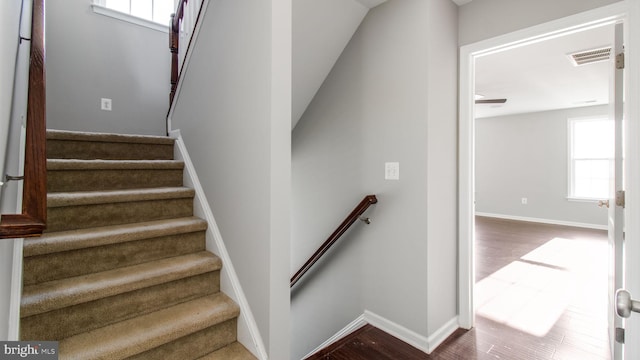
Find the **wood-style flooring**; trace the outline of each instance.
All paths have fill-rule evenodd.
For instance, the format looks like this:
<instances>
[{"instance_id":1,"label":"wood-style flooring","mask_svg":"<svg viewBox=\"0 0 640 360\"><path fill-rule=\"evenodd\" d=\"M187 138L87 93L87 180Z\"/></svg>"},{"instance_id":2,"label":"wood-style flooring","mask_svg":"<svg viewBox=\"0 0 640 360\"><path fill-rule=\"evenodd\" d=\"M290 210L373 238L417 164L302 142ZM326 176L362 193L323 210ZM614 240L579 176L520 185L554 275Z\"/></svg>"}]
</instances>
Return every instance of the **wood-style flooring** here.
<instances>
[{"instance_id":1,"label":"wood-style flooring","mask_svg":"<svg viewBox=\"0 0 640 360\"><path fill-rule=\"evenodd\" d=\"M428 355L372 326L368 325L313 356L308 360L407 360L430 359L451 360L522 359L577 360L610 360L607 330L607 231L488 218L476 217L476 327L469 331L459 329L433 352Z\"/></svg>"}]
</instances>

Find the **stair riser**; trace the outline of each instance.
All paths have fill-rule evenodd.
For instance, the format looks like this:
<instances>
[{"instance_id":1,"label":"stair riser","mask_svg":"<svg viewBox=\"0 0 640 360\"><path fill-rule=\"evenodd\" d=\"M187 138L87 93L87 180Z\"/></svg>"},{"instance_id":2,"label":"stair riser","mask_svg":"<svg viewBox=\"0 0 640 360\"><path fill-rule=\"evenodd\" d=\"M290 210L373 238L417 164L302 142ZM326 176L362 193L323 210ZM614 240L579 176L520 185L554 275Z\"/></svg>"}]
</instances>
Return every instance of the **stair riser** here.
<instances>
[{"instance_id":1,"label":"stair riser","mask_svg":"<svg viewBox=\"0 0 640 360\"><path fill-rule=\"evenodd\" d=\"M183 173L181 169L168 169L158 170L154 169L132 170L62 170L48 171L47 178L47 192L54 192L91 191L162 187L178 187L182 186Z\"/></svg>"},{"instance_id":2,"label":"stair riser","mask_svg":"<svg viewBox=\"0 0 640 360\"><path fill-rule=\"evenodd\" d=\"M205 250L205 231L173 235L103 246L94 247L37 256L25 257L23 265L24 270L23 281L25 285L99 272L165 258L182 255Z\"/></svg>"},{"instance_id":3,"label":"stair riser","mask_svg":"<svg viewBox=\"0 0 640 360\"><path fill-rule=\"evenodd\" d=\"M147 144L108 142L82 141L67 140L59 140L47 139L47 159L83 159L87 160L92 159L117 160L169 160L173 159L173 145L157 144Z\"/></svg>"},{"instance_id":4,"label":"stair riser","mask_svg":"<svg viewBox=\"0 0 640 360\"><path fill-rule=\"evenodd\" d=\"M173 218L192 216L193 212L193 198L179 198L177 199L169 199L90 205L68 206L48 208L47 217L47 232L70 230L131 223Z\"/></svg>"},{"instance_id":5,"label":"stair riser","mask_svg":"<svg viewBox=\"0 0 640 360\"><path fill-rule=\"evenodd\" d=\"M219 270L130 292L97 300L27 317L21 319L21 340L57 340L148 313L203 296L209 295L219 291Z\"/></svg>"},{"instance_id":6,"label":"stair riser","mask_svg":"<svg viewBox=\"0 0 640 360\"><path fill-rule=\"evenodd\" d=\"M230 344L236 340L237 319L232 319L168 343L164 345L140 354L128 358L128 360L159 359L168 360L173 359L177 360L192 359L196 359L200 357L224 347Z\"/></svg>"}]
</instances>

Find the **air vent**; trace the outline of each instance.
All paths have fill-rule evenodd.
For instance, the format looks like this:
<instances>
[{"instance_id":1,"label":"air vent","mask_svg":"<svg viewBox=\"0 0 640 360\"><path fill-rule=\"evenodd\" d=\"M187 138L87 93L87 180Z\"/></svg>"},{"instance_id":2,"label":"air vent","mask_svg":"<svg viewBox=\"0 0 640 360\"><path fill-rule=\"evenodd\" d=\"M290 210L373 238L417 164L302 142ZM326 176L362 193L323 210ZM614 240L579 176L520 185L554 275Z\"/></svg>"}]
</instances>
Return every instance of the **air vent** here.
<instances>
[{"instance_id":1,"label":"air vent","mask_svg":"<svg viewBox=\"0 0 640 360\"><path fill-rule=\"evenodd\" d=\"M609 60L611 53L611 47L607 47L605 48L601 48L588 50L575 53L569 55L574 65L575 66L579 66L597 62Z\"/></svg>"}]
</instances>

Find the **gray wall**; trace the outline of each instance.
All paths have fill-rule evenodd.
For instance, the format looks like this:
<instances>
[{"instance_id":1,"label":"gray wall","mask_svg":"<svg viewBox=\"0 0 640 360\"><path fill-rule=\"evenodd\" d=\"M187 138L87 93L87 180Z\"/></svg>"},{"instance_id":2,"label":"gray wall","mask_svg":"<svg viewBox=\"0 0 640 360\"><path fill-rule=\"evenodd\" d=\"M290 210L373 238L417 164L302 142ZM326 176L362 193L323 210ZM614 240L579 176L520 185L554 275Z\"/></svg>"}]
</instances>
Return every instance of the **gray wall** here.
<instances>
[{"instance_id":1,"label":"gray wall","mask_svg":"<svg viewBox=\"0 0 640 360\"><path fill-rule=\"evenodd\" d=\"M165 122L168 105L170 70L170 57L168 45L169 34L94 13L90 6L91 0L53 0L47 2L46 23L47 58L47 118L49 128L69 130L165 135ZM100 111L100 98L112 98L114 111Z\"/></svg>"},{"instance_id":2,"label":"gray wall","mask_svg":"<svg viewBox=\"0 0 640 360\"><path fill-rule=\"evenodd\" d=\"M220 0L210 2L172 117L172 129L180 129L192 160L255 318L271 359L289 359L289 259L291 174L291 1Z\"/></svg>"},{"instance_id":3,"label":"gray wall","mask_svg":"<svg viewBox=\"0 0 640 360\"><path fill-rule=\"evenodd\" d=\"M618 0L534 0L474 0L469 3L460 7L459 12L459 44L464 45L472 43L546 22L558 19L578 13L618 2Z\"/></svg>"},{"instance_id":4,"label":"gray wall","mask_svg":"<svg viewBox=\"0 0 640 360\"><path fill-rule=\"evenodd\" d=\"M384 3L370 11L293 132L293 182L292 273L303 263L366 194L376 194L380 202L367 212L373 222L368 226L357 223L333 252L292 294L292 358L300 358L367 310L427 337L456 316L456 178L457 8L450 0L400 0ZM400 162L400 181L384 181L384 162Z\"/></svg>"},{"instance_id":5,"label":"gray wall","mask_svg":"<svg viewBox=\"0 0 640 360\"><path fill-rule=\"evenodd\" d=\"M0 60L0 137L8 137L11 113L14 73L18 42L21 0L5 0L0 3L0 48L4 50ZM9 314L9 306L11 287L12 261L14 240L0 240L0 295L0 340L8 340ZM15 190L11 191L4 189L0 209L2 213L16 213ZM0 159L5 159L5 152L4 141L0 141Z\"/></svg>"},{"instance_id":6,"label":"gray wall","mask_svg":"<svg viewBox=\"0 0 640 360\"><path fill-rule=\"evenodd\" d=\"M496 214L600 225L607 225L607 211L597 207L594 202L571 201L567 200L568 169L568 139L567 118L602 115L608 116L608 106L589 107L476 119L476 211ZM528 197L528 205L521 204L521 197Z\"/></svg>"}]
</instances>

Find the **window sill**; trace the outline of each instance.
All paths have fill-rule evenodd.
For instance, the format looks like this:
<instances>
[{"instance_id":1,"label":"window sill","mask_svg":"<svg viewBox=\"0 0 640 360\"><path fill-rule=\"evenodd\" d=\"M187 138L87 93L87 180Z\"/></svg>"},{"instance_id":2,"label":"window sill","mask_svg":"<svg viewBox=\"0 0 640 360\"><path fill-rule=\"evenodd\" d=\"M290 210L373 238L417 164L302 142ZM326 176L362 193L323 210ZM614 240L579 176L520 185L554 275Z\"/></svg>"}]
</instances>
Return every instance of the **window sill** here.
<instances>
[{"instance_id":1,"label":"window sill","mask_svg":"<svg viewBox=\"0 0 640 360\"><path fill-rule=\"evenodd\" d=\"M168 33L169 29L167 25L164 25L131 15L110 9L97 4L92 4L91 6L94 13L111 17L120 20L135 24L141 26L154 30L161 32Z\"/></svg>"},{"instance_id":2,"label":"window sill","mask_svg":"<svg viewBox=\"0 0 640 360\"><path fill-rule=\"evenodd\" d=\"M605 199L600 199L588 198L570 197L565 198L569 201L573 202L577 202L592 203L596 204L600 201L603 200L607 200Z\"/></svg>"}]
</instances>

